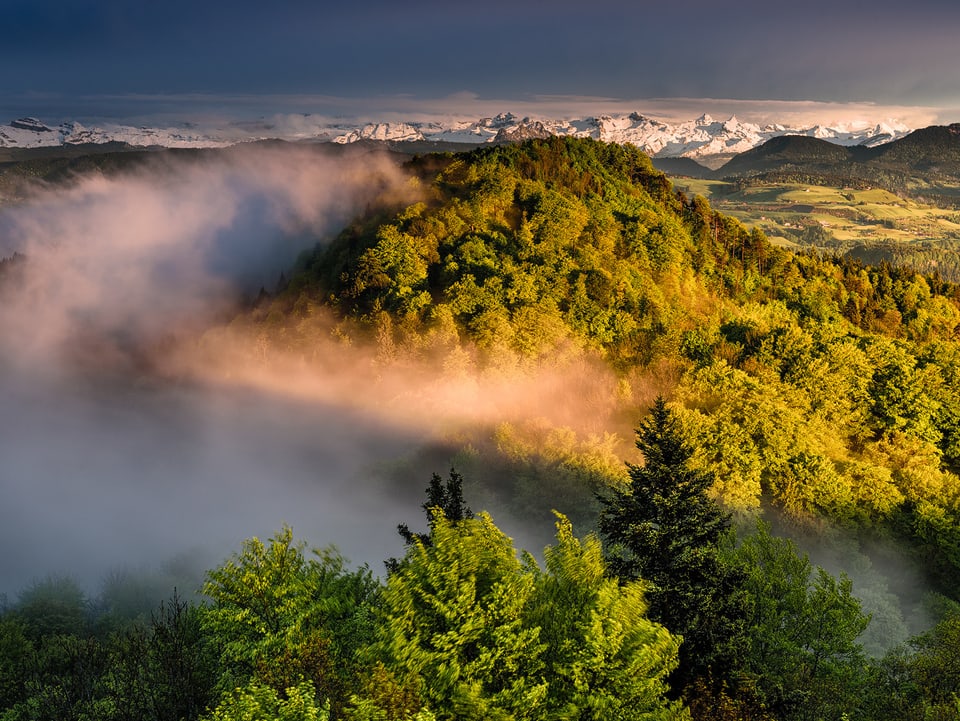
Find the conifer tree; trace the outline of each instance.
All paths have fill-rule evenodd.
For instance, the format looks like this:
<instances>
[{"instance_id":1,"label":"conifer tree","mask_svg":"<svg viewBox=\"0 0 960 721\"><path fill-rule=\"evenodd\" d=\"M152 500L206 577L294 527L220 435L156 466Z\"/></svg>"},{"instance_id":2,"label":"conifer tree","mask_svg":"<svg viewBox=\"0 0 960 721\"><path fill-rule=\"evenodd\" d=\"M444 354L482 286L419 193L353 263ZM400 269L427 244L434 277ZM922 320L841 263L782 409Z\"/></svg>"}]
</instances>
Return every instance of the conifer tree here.
<instances>
[{"instance_id":1,"label":"conifer tree","mask_svg":"<svg viewBox=\"0 0 960 721\"><path fill-rule=\"evenodd\" d=\"M739 612L743 574L719 555L720 544L729 528L730 517L706 494L713 482L712 474L691 469L687 463L692 453L663 398L658 396L649 416L640 423L636 442L644 457L643 466L629 465L630 483L625 489L615 489L600 498L602 506L598 525L607 542L609 568L623 583L643 579L648 583L649 617L684 637L680 649L680 664L672 678L674 688L685 686L698 677L720 679L737 667L744 627Z\"/></svg>"},{"instance_id":2,"label":"conifer tree","mask_svg":"<svg viewBox=\"0 0 960 721\"><path fill-rule=\"evenodd\" d=\"M425 512L430 530L426 533L411 531L406 523L398 524L397 529L406 546L412 546L418 541L427 547L432 546L432 536L435 519L440 517L454 523L473 518L473 512L464 502L462 487L464 477L451 467L449 478L445 482L437 473L433 473L426 491L427 499L421 506ZM384 560L388 573L393 573L398 569L400 561L394 557ZM440 512L438 517L435 512Z\"/></svg>"},{"instance_id":3,"label":"conifer tree","mask_svg":"<svg viewBox=\"0 0 960 721\"><path fill-rule=\"evenodd\" d=\"M543 718L529 710L541 708L548 687L542 679L542 650L538 628L525 626L523 612L534 589L534 572L518 559L511 540L502 533L487 514L455 523L447 519L437 506L432 511L430 546L416 537L405 558L389 576L381 597L379 639L371 651L408 688L418 692L419 701L444 720L481 721Z\"/></svg>"},{"instance_id":4,"label":"conifer tree","mask_svg":"<svg viewBox=\"0 0 960 721\"><path fill-rule=\"evenodd\" d=\"M462 487L463 477L452 467L449 478L445 481L436 473L432 475L428 488L426 489L427 499L422 505L432 530L433 520L432 508L439 508L444 518L454 523L474 517L472 511L464 502ZM407 545L411 545L418 539L426 545L430 546L430 534L412 532L406 523L400 523L398 527L398 532Z\"/></svg>"}]
</instances>

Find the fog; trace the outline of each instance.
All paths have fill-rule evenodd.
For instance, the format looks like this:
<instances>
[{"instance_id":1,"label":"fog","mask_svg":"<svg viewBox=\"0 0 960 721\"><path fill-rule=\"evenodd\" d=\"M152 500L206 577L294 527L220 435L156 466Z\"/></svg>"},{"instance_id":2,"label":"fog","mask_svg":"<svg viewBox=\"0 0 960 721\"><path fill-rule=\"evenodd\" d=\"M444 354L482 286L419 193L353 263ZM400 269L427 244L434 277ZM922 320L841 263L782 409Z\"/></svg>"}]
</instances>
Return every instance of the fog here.
<instances>
[{"instance_id":1,"label":"fog","mask_svg":"<svg viewBox=\"0 0 960 721\"><path fill-rule=\"evenodd\" d=\"M0 257L25 256L15 271L0 277L0 428L0 592L13 596L28 583L52 574L70 575L93 593L105 577L121 568L158 568L175 557L211 569L251 536L267 537L289 523L298 538L315 547L335 544L352 564L367 563L379 573L384 559L403 554L396 523L425 526L421 505L431 473L445 475L478 425L536 417L588 433L609 430L616 384L609 370L579 357L559 358L547 369L498 368L479 373L466 356L409 365L387 363L363 343L344 344L331 335L316 337L308 357L260 349L261 340L229 322L262 287L272 288L302 250L327 241L352 217L370 203L413 201L417 191L392 160L373 154L338 159L307 148L248 148L171 160L165 156L127 173L85 176L56 187L40 187L24 202L0 209ZM466 499L476 511L488 510L519 547L538 553L553 536L548 507L542 528L509 514L509 501L467 479Z\"/></svg>"},{"instance_id":2,"label":"fog","mask_svg":"<svg viewBox=\"0 0 960 721\"><path fill-rule=\"evenodd\" d=\"M4 499L0 516L0 541L6 551L0 558L0 577L8 593L47 573L75 576L89 589L107 572L118 567L158 566L185 552L204 568L212 567L250 535L266 537L286 523L315 546L336 543L355 562L367 561L379 571L379 560L399 551L394 527L399 519L419 520L418 495L386 487L375 464L403 452L414 439L341 408L249 392L217 391L207 387L100 387L77 390L58 385L12 389L3 383L4 432L1 441Z\"/></svg>"},{"instance_id":3,"label":"fog","mask_svg":"<svg viewBox=\"0 0 960 721\"><path fill-rule=\"evenodd\" d=\"M407 192L396 165L380 155L338 158L306 149L252 146L212 155L162 157L132 171L108 176L88 175L65 187L38 189L27 202L5 209L0 216L0 257L19 252L29 257L30 267L23 284L0 310L5 335L16 334L16 356L47 365L62 365L71 347L95 337L101 357L119 345L148 340L189 327L198 328L233 307L239 293L255 293L260 286L273 287L282 271L289 269L297 254L339 227L363 205L391 191Z\"/></svg>"},{"instance_id":4,"label":"fog","mask_svg":"<svg viewBox=\"0 0 960 721\"><path fill-rule=\"evenodd\" d=\"M26 202L0 209L0 257L24 254L23 270L0 280L0 592L12 594L34 579L53 574L70 574L91 590L114 568L158 566L184 553L209 568L251 535L268 536L286 523L313 546L336 543L350 559L379 568L380 560L399 551L396 522L415 521L429 474L413 490L391 487L378 467L421 441L402 428L341 404L181 376L175 378L154 373L150 356L235 310L238 300L264 286L272 287L301 250L325 239L376 195L410 192L394 163L376 155L344 162L304 150L252 148L195 160L158 160L127 174L79 178L63 187L38 189Z\"/></svg>"}]
</instances>

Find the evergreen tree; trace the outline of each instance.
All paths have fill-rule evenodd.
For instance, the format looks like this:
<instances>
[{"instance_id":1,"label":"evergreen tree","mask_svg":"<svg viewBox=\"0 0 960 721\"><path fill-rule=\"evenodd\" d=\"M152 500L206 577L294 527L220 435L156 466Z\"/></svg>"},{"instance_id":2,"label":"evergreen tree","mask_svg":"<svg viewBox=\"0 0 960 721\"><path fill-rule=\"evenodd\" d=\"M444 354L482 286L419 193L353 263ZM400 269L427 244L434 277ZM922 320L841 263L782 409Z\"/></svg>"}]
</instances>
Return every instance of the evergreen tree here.
<instances>
[{"instance_id":1,"label":"evergreen tree","mask_svg":"<svg viewBox=\"0 0 960 721\"><path fill-rule=\"evenodd\" d=\"M439 508L433 508L430 546L415 538L405 558L388 578L381 597L379 639L371 649L374 659L382 661L406 689L412 689L439 719L466 721L543 718L530 710L542 708L548 685L542 680L542 649L538 628L525 626L523 612L534 589L534 571L519 560L511 540L499 530L488 515L455 523L445 518Z\"/></svg>"},{"instance_id":2,"label":"evergreen tree","mask_svg":"<svg viewBox=\"0 0 960 721\"><path fill-rule=\"evenodd\" d=\"M462 487L463 477L452 467L449 478L445 481L437 474L433 474L429 485L426 491L427 499L422 505L432 529L433 519L432 508L439 508L444 518L454 523L474 517L472 511L464 502ZM407 545L412 545L415 540L419 540L426 545L430 546L430 533L413 533L405 523L400 523L398 527L398 532L404 540Z\"/></svg>"},{"instance_id":3,"label":"evergreen tree","mask_svg":"<svg viewBox=\"0 0 960 721\"><path fill-rule=\"evenodd\" d=\"M398 523L397 530L407 546L411 546L418 542L429 548L432 544L432 533L436 517L435 510L439 512L439 516L453 523L474 518L472 510L465 505L462 490L463 478L455 469L451 468L449 477L445 482L437 473L433 473L429 485L426 490L427 499L421 506L425 512L430 530L425 533L411 531L406 523ZM389 558L384 562L388 573L394 573L398 568L400 561L395 558Z\"/></svg>"},{"instance_id":4,"label":"evergreen tree","mask_svg":"<svg viewBox=\"0 0 960 721\"><path fill-rule=\"evenodd\" d=\"M534 590L527 612L527 624L540 628L540 640L544 643L543 674L549 685L545 700L548 719L644 721L674 721L690 718L679 702L666 700L667 676L676 667L679 642L664 627L648 619L644 583L640 581L622 584L606 575L600 539L591 533L582 541L574 536L570 520L558 513L557 545L545 548L546 570L536 573Z\"/></svg>"},{"instance_id":5,"label":"evergreen tree","mask_svg":"<svg viewBox=\"0 0 960 721\"><path fill-rule=\"evenodd\" d=\"M636 443L646 460L642 466L629 465L630 484L624 489L615 489L601 497L600 531L606 537L611 571L625 583L640 579L648 582L649 616L681 636L680 663L672 678L674 688L682 688L697 678L721 678L738 668L744 630L739 611L743 573L725 561L718 552L729 527L729 516L706 493L713 482L713 474L692 470L687 463L692 454L662 396L657 398L649 416L639 426Z\"/></svg>"}]
</instances>

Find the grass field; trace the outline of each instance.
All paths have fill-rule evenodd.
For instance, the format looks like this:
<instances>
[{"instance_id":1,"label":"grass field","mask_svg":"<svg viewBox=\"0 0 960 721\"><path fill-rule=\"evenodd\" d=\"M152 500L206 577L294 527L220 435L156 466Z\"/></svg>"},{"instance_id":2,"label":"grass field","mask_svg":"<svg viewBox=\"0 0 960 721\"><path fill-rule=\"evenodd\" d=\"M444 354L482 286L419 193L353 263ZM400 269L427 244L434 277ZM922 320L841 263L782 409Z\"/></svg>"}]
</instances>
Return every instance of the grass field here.
<instances>
[{"instance_id":1,"label":"grass field","mask_svg":"<svg viewBox=\"0 0 960 721\"><path fill-rule=\"evenodd\" d=\"M830 238L841 244L867 244L883 241L909 242L954 239L960 238L960 213L955 209L945 209L902 198L883 189L859 189L797 184L770 184L748 187L738 191L735 185L722 181L676 178L674 184L690 196L700 195L708 199L715 209L738 218L750 228L761 228L773 242L791 245L816 236ZM810 233L819 227L823 233Z\"/></svg>"}]
</instances>

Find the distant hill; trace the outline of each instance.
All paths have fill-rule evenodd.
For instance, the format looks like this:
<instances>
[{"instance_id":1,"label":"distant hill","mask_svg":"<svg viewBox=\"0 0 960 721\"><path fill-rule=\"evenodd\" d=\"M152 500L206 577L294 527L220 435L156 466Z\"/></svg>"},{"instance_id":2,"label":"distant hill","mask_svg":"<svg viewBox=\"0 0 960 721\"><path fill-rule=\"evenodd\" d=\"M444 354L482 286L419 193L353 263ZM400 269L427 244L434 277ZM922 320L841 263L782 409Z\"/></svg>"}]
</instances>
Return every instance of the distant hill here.
<instances>
[{"instance_id":1,"label":"distant hill","mask_svg":"<svg viewBox=\"0 0 960 721\"><path fill-rule=\"evenodd\" d=\"M837 165L857 162L855 149L838 145L822 139L803 136L781 136L770 140L757 147L739 154L715 172L719 176L742 176L794 168L806 170L834 171Z\"/></svg>"},{"instance_id":2,"label":"distant hill","mask_svg":"<svg viewBox=\"0 0 960 721\"><path fill-rule=\"evenodd\" d=\"M920 172L930 172L960 175L960 122L945 126L933 126L917 130L898 140L879 146L869 151L872 162Z\"/></svg>"},{"instance_id":3,"label":"distant hill","mask_svg":"<svg viewBox=\"0 0 960 721\"><path fill-rule=\"evenodd\" d=\"M689 177L703 179L710 179L714 177L715 171L701 164L690 158L683 157L679 158L653 157L651 159L655 168L669 175Z\"/></svg>"},{"instance_id":4,"label":"distant hill","mask_svg":"<svg viewBox=\"0 0 960 721\"><path fill-rule=\"evenodd\" d=\"M716 171L714 177L743 178L773 173L795 175L809 181L810 176L830 176L831 181L836 178L865 181L899 192L932 189L941 192L952 187L960 195L960 123L947 126L933 126L915 131L904 137L875 147L857 146L843 146L821 139L799 136L780 136L736 156Z\"/></svg>"}]
</instances>

